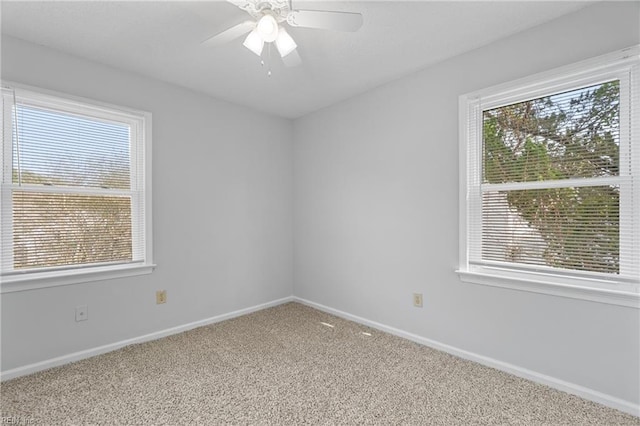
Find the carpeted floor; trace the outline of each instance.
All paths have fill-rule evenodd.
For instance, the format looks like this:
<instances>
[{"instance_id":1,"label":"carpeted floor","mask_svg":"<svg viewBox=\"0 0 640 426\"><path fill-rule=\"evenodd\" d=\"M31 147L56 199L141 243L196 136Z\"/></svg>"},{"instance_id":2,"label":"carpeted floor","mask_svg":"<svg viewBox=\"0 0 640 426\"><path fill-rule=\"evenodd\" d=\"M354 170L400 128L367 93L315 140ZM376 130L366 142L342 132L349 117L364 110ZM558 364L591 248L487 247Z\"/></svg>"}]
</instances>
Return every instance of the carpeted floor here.
<instances>
[{"instance_id":1,"label":"carpeted floor","mask_svg":"<svg viewBox=\"0 0 640 426\"><path fill-rule=\"evenodd\" d=\"M106 354L3 383L1 389L2 417L34 425L130 424L159 425L197 424L207 425L230 424L298 424L463 425L485 424L520 425L640 425L640 419L586 400L347 321L296 303L290 303L242 317L200 328L152 342L134 345Z\"/></svg>"}]
</instances>

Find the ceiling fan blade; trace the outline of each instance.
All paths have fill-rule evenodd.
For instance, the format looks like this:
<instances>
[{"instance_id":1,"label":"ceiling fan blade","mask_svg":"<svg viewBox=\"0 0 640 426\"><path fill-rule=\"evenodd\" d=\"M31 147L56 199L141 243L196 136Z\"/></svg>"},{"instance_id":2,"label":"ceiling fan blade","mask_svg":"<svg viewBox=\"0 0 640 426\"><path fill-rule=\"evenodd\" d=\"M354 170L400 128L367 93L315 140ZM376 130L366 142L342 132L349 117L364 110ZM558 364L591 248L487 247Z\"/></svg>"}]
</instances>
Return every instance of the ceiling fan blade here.
<instances>
[{"instance_id":1,"label":"ceiling fan blade","mask_svg":"<svg viewBox=\"0 0 640 426\"><path fill-rule=\"evenodd\" d=\"M286 67L293 67L298 66L300 65L302 61L296 49L281 59Z\"/></svg>"},{"instance_id":2,"label":"ceiling fan blade","mask_svg":"<svg viewBox=\"0 0 640 426\"><path fill-rule=\"evenodd\" d=\"M252 30L255 26L255 22L251 21L245 21L241 23L234 26L203 41L202 44L209 46L218 46L224 44L233 40Z\"/></svg>"},{"instance_id":3,"label":"ceiling fan blade","mask_svg":"<svg viewBox=\"0 0 640 426\"><path fill-rule=\"evenodd\" d=\"M362 26L363 22L362 14L349 12L328 11L294 10L289 13L287 17L287 23L293 27L302 27L337 30L340 31L355 32Z\"/></svg>"}]
</instances>

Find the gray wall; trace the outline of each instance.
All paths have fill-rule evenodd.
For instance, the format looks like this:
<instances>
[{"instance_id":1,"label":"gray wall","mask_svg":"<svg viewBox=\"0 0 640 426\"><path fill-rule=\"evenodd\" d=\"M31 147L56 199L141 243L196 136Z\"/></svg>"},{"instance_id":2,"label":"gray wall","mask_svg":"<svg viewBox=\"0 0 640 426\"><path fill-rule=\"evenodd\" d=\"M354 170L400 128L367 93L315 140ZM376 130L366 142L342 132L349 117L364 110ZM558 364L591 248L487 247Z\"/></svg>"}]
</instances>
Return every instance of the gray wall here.
<instances>
[{"instance_id":1,"label":"gray wall","mask_svg":"<svg viewBox=\"0 0 640 426\"><path fill-rule=\"evenodd\" d=\"M298 297L466 350L599 391L634 403L639 404L640 317L637 309L512 290L462 283L454 272L458 262L458 97L462 94L623 48L639 42L639 2L620 4L597 4L549 23L473 51L295 121L294 125L295 293ZM411 293L424 293L424 309L413 308Z\"/></svg>"},{"instance_id":2,"label":"gray wall","mask_svg":"<svg viewBox=\"0 0 640 426\"><path fill-rule=\"evenodd\" d=\"M153 194L154 256L158 267L151 275L13 293L2 294L2 371L111 343L287 297L293 293L292 272L292 125L290 121L269 116L188 91L7 37L2 37L2 78L61 92L148 111L153 114ZM88 304L89 321L75 323L75 305ZM166 305L155 305L155 289L167 289L168 301Z\"/></svg>"}]
</instances>

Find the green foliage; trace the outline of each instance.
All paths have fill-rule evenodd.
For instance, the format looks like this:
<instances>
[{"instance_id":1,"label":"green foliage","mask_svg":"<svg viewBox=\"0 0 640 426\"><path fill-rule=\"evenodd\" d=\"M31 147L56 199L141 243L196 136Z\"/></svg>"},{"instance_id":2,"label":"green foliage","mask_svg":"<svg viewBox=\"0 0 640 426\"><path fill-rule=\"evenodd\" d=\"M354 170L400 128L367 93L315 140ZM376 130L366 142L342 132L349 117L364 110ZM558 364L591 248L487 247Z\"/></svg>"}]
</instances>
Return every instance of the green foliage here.
<instances>
[{"instance_id":1,"label":"green foliage","mask_svg":"<svg viewBox=\"0 0 640 426\"><path fill-rule=\"evenodd\" d=\"M547 97L485 111L483 131L483 178L486 183L526 182L619 175L619 147L617 139L619 124L619 82L615 81L571 93ZM595 186L552 189L506 191L506 197L510 208L545 240L544 261L549 266L588 271L619 273L619 191L616 186Z\"/></svg>"}]
</instances>

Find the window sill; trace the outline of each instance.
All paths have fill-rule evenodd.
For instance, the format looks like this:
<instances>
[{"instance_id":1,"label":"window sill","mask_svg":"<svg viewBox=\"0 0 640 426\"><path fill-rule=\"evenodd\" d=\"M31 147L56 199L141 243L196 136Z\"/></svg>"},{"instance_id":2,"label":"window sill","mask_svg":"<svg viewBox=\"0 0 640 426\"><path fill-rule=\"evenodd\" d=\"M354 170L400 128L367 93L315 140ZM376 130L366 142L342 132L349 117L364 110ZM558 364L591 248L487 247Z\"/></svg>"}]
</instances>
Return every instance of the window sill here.
<instances>
[{"instance_id":1,"label":"window sill","mask_svg":"<svg viewBox=\"0 0 640 426\"><path fill-rule=\"evenodd\" d=\"M593 287L571 283L563 283L550 277L535 277L512 274L504 274L486 270L478 271L462 270L460 269L456 271L460 278L464 282L538 293L602 303L610 304L640 309L640 293L631 291L620 291Z\"/></svg>"},{"instance_id":2,"label":"window sill","mask_svg":"<svg viewBox=\"0 0 640 426\"><path fill-rule=\"evenodd\" d=\"M7 293L39 289L60 286L76 284L142 275L151 273L155 269L155 264L137 264L133 265L106 266L72 270L29 273L1 277L0 293Z\"/></svg>"}]
</instances>

